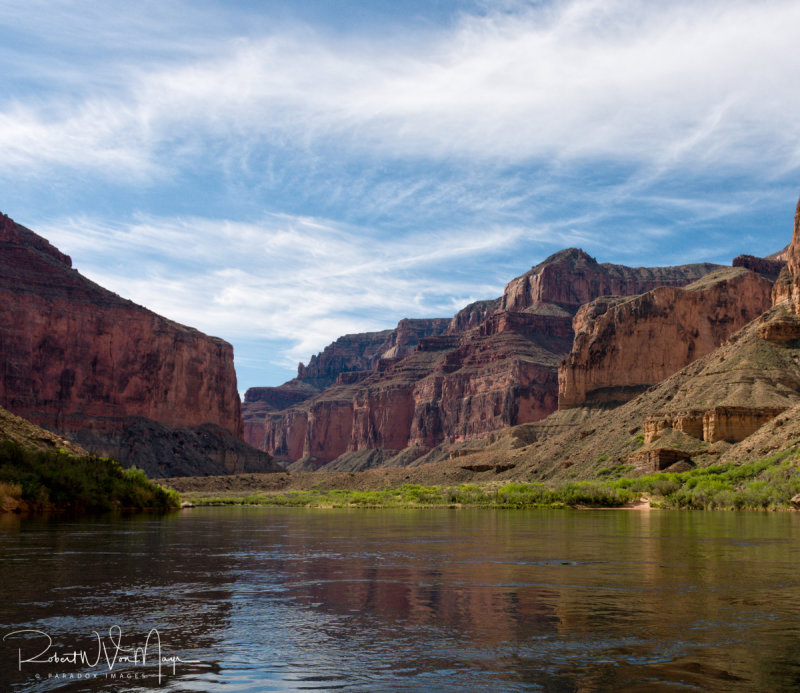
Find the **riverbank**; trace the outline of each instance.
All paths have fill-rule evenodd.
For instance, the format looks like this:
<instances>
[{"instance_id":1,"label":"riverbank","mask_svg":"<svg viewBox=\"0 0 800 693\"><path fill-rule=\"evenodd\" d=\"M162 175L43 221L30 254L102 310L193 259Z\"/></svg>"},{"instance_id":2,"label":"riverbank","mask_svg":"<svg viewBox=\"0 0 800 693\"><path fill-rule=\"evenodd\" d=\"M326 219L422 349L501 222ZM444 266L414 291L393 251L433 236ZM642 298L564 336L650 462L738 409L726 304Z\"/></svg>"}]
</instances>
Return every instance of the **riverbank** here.
<instances>
[{"instance_id":1,"label":"riverbank","mask_svg":"<svg viewBox=\"0 0 800 693\"><path fill-rule=\"evenodd\" d=\"M796 457L778 456L740 465L731 463L677 472L665 472L636 476L625 476L631 469L620 466L606 469L600 478L588 481L574 481L551 485L541 482L518 483L501 481L444 485L413 484L402 481L393 484L387 476L382 487L364 488L369 479L354 473L328 478L319 473L252 475L235 475L230 477L180 478L164 480L165 484L181 493L183 500L194 505L255 505L320 508L479 507L504 508L552 507L660 508L781 510L795 508L793 501L800 492L800 473ZM337 481L350 483L350 487L336 487Z\"/></svg>"},{"instance_id":2,"label":"riverbank","mask_svg":"<svg viewBox=\"0 0 800 693\"><path fill-rule=\"evenodd\" d=\"M115 510L166 509L179 507L179 497L176 491L164 488L150 481L142 471L137 469L123 469L119 463L110 459L87 455L76 455L64 450L34 450L9 440L0 442L0 512L26 513L48 511L82 513Z\"/></svg>"}]
</instances>

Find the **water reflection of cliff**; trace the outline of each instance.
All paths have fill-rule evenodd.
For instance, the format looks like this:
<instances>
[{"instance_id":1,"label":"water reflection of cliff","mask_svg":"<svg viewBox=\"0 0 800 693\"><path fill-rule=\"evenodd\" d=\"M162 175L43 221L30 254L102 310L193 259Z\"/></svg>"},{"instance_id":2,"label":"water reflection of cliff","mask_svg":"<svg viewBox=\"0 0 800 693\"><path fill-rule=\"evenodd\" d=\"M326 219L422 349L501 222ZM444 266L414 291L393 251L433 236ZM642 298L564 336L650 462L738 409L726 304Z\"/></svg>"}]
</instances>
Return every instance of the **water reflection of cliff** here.
<instances>
[{"instance_id":1,"label":"water reflection of cliff","mask_svg":"<svg viewBox=\"0 0 800 693\"><path fill-rule=\"evenodd\" d=\"M795 676L794 640L788 631L768 627L770 618L785 624L785 614L775 613L776 605L786 604L785 579L793 574L785 552L800 527L748 514L595 512L474 513L382 515L304 517L301 531L288 531L281 543L286 560L280 575L287 599L299 612L331 615L339 619L325 632L344 647L353 645L358 628L378 639L396 637L398 651L386 657L430 656L423 666L440 666L448 648L464 657L489 657L482 667L530 684L558 683L568 690L612 689L635 683L644 686L678 682L703 689L775 689L776 682ZM415 650L406 641L415 634L432 644ZM762 647L753 648L754 634L758 634Z\"/></svg>"},{"instance_id":2,"label":"water reflection of cliff","mask_svg":"<svg viewBox=\"0 0 800 693\"><path fill-rule=\"evenodd\" d=\"M789 690L800 678L796 654L800 619L795 550L800 518L789 514L581 512L407 511L315 511L263 509L202 509L164 518L143 517L124 521L23 521L15 528L0 529L0 580L8 597L0 603L0 623L48 629L69 645L83 646L79 638L116 622L132 637L156 626L170 651L202 660L202 665L182 668L180 685L206 690L229 683L261 689L269 679L280 689L296 685L343 686L360 690L413 687L483 689L493 681L501 691L540 686L548 690L649 689L675 685L724 690ZM1 667L0 684L9 684L9 668Z\"/></svg>"},{"instance_id":3,"label":"water reflection of cliff","mask_svg":"<svg viewBox=\"0 0 800 693\"><path fill-rule=\"evenodd\" d=\"M123 647L144 646L149 630L156 629L160 636L163 654L194 660L196 653L203 653L203 666L179 665L183 676L195 671L212 672L220 667L208 653L213 653L229 623L231 607L229 580L221 566L206 559L219 553L219 535L194 526L190 538L179 515L143 515L129 518L83 519L76 521L38 518L4 522L0 530L0 544L4 560L0 562L0 579L5 597L0 603L0 621L4 634L18 629L39 629L54 638L51 652L85 651L92 661L98 655L98 641L91 631L97 631L106 647L113 653L109 628L120 626ZM17 648L27 649L43 641L41 636L27 636L0 643L0 689L7 690L13 683L30 682L33 674L67 673L90 670L77 665L26 665L21 673L16 670ZM107 682L82 682L74 690L101 689ZM149 661L155 662L155 638L150 640ZM105 658L93 671L108 672ZM153 674L157 669L149 666L137 670ZM123 671L127 667L117 664L113 671Z\"/></svg>"},{"instance_id":4,"label":"water reflection of cliff","mask_svg":"<svg viewBox=\"0 0 800 693\"><path fill-rule=\"evenodd\" d=\"M395 514L393 521L377 521L380 527L354 540L359 546L348 552L347 527L339 527L332 543L302 534L290 533L286 540L288 590L297 604L340 614L366 613L389 623L427 625L464 634L486 644L499 643L531 633L557 633L558 619L553 611L557 593L550 589L524 584L525 563L505 562L501 556L485 555L510 548L514 540L513 533L508 533L501 516L484 514L480 520L492 526L482 528L483 537L479 538L471 531L457 532L448 542L443 535L454 529L449 518L445 518L444 527L427 525L424 518L414 534L403 530L409 518ZM476 555L475 548L485 542L487 546ZM415 522L420 522L420 516L412 513ZM436 523L443 521L440 513Z\"/></svg>"}]
</instances>

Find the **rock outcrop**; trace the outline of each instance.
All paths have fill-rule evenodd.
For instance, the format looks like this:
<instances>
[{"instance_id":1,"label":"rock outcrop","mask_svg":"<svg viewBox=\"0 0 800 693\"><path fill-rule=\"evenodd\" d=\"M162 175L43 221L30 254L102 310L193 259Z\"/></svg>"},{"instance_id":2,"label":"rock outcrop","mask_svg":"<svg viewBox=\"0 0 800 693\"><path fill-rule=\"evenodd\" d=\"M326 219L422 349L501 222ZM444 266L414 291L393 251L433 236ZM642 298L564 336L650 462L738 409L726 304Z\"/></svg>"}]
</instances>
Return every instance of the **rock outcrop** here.
<instances>
[{"instance_id":1,"label":"rock outcrop","mask_svg":"<svg viewBox=\"0 0 800 693\"><path fill-rule=\"evenodd\" d=\"M534 441L512 457L521 473L541 477L562 476L565 469L587 476L608 465L633 463L645 469L661 468L672 463L674 457L658 451L676 450L695 464L756 459L797 444L798 434L793 418L800 407L800 341L793 336L799 320L788 297L731 336L718 348L688 365L628 402L612 410L563 409L533 426L526 439ZM476 463L482 463L489 453L474 456ZM794 278L790 275L784 285L790 287Z\"/></svg>"},{"instance_id":2,"label":"rock outcrop","mask_svg":"<svg viewBox=\"0 0 800 693\"><path fill-rule=\"evenodd\" d=\"M340 384L299 405L266 417L265 447L280 460L288 462L304 459L303 468L314 468L331 462L343 455L365 449L379 449L397 452L412 447L424 452L445 440L456 441L474 438L501 427L544 417L556 407L556 366L561 355L569 346L572 336L568 319L535 315L502 313L494 316L480 328L460 337L438 336L422 339L414 353L384 367L354 385Z\"/></svg>"},{"instance_id":3,"label":"rock outcrop","mask_svg":"<svg viewBox=\"0 0 800 693\"><path fill-rule=\"evenodd\" d=\"M600 298L580 308L574 320L575 338L571 351L559 369L559 408L624 402L717 348L732 334L770 308L772 283L754 272L739 267L719 270L684 288L661 287L632 298Z\"/></svg>"},{"instance_id":4,"label":"rock outcrop","mask_svg":"<svg viewBox=\"0 0 800 693\"><path fill-rule=\"evenodd\" d=\"M378 332L346 335L338 339L327 347L319 354L312 356L307 366L300 364L298 368L298 379L328 386L334 383L340 373L375 370L380 360L401 358L412 352L422 338L443 333L447 330L450 323L449 319L405 319L400 321L395 329Z\"/></svg>"},{"instance_id":5,"label":"rock outcrop","mask_svg":"<svg viewBox=\"0 0 800 693\"><path fill-rule=\"evenodd\" d=\"M125 436L119 422L131 417L149 420L163 427L182 429L211 425L227 432L232 440L242 437L242 424L231 345L226 342L165 319L90 282L71 267L71 259L31 231L4 216L0 218L0 405L32 422L65 435L100 427L111 437ZM124 455L112 443L90 449L103 455L112 452L146 469L148 465L134 455ZM210 458L205 473L218 473L225 469ZM268 455L259 455L263 470L272 468Z\"/></svg>"},{"instance_id":6,"label":"rock outcrop","mask_svg":"<svg viewBox=\"0 0 800 693\"><path fill-rule=\"evenodd\" d=\"M42 428L0 407L0 441L11 441L29 449L47 451L62 450L74 455L84 456L89 454L87 450L67 439Z\"/></svg>"},{"instance_id":7,"label":"rock outcrop","mask_svg":"<svg viewBox=\"0 0 800 693\"><path fill-rule=\"evenodd\" d=\"M322 352L311 357L308 366L299 363L297 378L276 387L252 387L246 392L242 409L244 425L244 439L253 446L265 449L266 419L271 414L307 400L330 386L354 384L361 381L371 373L403 358L414 351L421 340L428 337L442 334L449 330L451 321L447 319L403 319L394 329L377 332L345 335L326 347Z\"/></svg>"},{"instance_id":8,"label":"rock outcrop","mask_svg":"<svg viewBox=\"0 0 800 693\"><path fill-rule=\"evenodd\" d=\"M788 407L726 406L718 406L705 410L692 410L667 414L650 414L644 422L644 444L656 443L667 430L677 430L689 436L708 443L713 443L718 441L739 442L751 435L769 421L784 411Z\"/></svg>"},{"instance_id":9,"label":"rock outcrop","mask_svg":"<svg viewBox=\"0 0 800 693\"><path fill-rule=\"evenodd\" d=\"M795 214L792 240L786 253L787 263L776 282L773 293L774 304L787 303L790 311L796 315L800 315L800 199L798 203Z\"/></svg>"},{"instance_id":10,"label":"rock outcrop","mask_svg":"<svg viewBox=\"0 0 800 693\"><path fill-rule=\"evenodd\" d=\"M580 304L603 295L644 291L660 285L684 285L719 267L707 264L670 268L631 268L598 263L581 250L571 249L554 255L508 285L504 297L470 304L450 321L401 321L394 337L387 333L351 335L336 341L297 373L299 382L309 377L334 379L333 384L316 395L280 411L268 411L262 403L263 429L255 412L256 394L246 396L248 439L295 468L312 469L336 462L337 470L385 463L388 458L404 465L442 443L474 440L503 427L540 420L557 408L557 366L572 345L572 316ZM365 450L382 451L374 455L362 455Z\"/></svg>"},{"instance_id":11,"label":"rock outcrop","mask_svg":"<svg viewBox=\"0 0 800 693\"><path fill-rule=\"evenodd\" d=\"M732 266L745 268L762 275L772 280L776 280L783 268L787 264L785 260L766 258L762 258L750 255L740 255L732 260Z\"/></svg>"},{"instance_id":12,"label":"rock outcrop","mask_svg":"<svg viewBox=\"0 0 800 693\"><path fill-rule=\"evenodd\" d=\"M642 293L661 286L684 286L718 268L715 264L706 263L674 267L634 268L606 263L601 264L581 250L573 248L554 254L525 274L511 281L506 287L500 308L507 311L522 311L545 304L553 304L574 312L582 305L602 296L630 296Z\"/></svg>"}]
</instances>

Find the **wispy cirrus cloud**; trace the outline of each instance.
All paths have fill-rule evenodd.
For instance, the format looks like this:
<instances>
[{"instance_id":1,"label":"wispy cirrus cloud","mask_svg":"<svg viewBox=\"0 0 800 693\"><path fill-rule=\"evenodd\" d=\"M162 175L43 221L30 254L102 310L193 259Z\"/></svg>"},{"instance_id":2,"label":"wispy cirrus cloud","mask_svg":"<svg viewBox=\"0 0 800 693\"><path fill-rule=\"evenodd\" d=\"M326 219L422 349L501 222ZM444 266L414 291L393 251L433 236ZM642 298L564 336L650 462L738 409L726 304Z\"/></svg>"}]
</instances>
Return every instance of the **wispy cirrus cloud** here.
<instances>
[{"instance_id":1,"label":"wispy cirrus cloud","mask_svg":"<svg viewBox=\"0 0 800 693\"><path fill-rule=\"evenodd\" d=\"M342 333L385 329L403 317L449 316L471 300L501 294L504 280L476 279L471 271L529 231L515 228L444 231L437 234L413 234L370 244L370 231L318 219L270 215L255 224L196 218L140 218L128 224L106 223L90 218L60 219L38 229L45 237L81 258L76 268L95 281L169 317L233 340L284 340L284 348L265 356L285 368L309 357ZM461 273L442 269L460 265Z\"/></svg>"},{"instance_id":2,"label":"wispy cirrus cloud","mask_svg":"<svg viewBox=\"0 0 800 693\"><path fill-rule=\"evenodd\" d=\"M0 192L18 218L73 255L79 267L95 280L161 313L248 346L247 360L257 361L258 340L270 347L267 359L282 366L304 359L343 332L385 328L403 316L450 315L469 300L497 295L506 281L562 246L580 245L603 260L642 264L728 259L739 252L769 253L785 244L781 213L792 203L800 161L800 134L794 121L800 109L800 92L792 88L800 67L797 39L800 9L796 2L592 0L486 3L454 0L446 21L412 22L399 14L363 25L334 22L321 3L253 3L115 2L94 8L68 0L0 1ZM414 5L424 18L427 3Z\"/></svg>"},{"instance_id":3,"label":"wispy cirrus cloud","mask_svg":"<svg viewBox=\"0 0 800 693\"><path fill-rule=\"evenodd\" d=\"M550 5L519 5L518 11L470 16L419 43L411 36L388 41L324 36L307 27L237 39L227 36L200 54L186 42L185 55L134 68L121 57L117 69L125 87L89 89L79 107L61 118L42 115L34 104L6 110L0 143L18 163L23 151L33 165L32 146L40 139L42 164L58 161L80 167L117 167L127 171L148 162L153 170L175 155L189 158L209 153L208 136L237 141L237 147L254 151L274 145L300 151L334 146L352 152L402 158L475 157L491 161L516 162L539 158L562 163L596 157L624 158L659 170L690 162L695 165L797 166L799 138L792 117L800 105L800 94L789 87L800 66L794 27L800 25L800 8L795 2L658 3L578 0Z\"/></svg>"}]
</instances>

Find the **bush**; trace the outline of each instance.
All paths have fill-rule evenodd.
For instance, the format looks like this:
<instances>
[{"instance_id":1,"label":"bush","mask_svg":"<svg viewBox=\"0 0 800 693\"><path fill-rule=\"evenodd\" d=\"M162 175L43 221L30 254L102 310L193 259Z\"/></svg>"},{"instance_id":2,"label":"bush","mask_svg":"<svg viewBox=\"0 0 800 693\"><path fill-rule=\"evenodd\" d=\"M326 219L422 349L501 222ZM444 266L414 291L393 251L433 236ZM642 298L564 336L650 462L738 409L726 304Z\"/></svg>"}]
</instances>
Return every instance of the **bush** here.
<instances>
[{"instance_id":1,"label":"bush","mask_svg":"<svg viewBox=\"0 0 800 693\"><path fill-rule=\"evenodd\" d=\"M11 441L2 441L0 445L0 482L19 487L19 500L32 509L66 509L80 511L101 511L114 509L165 508L175 507L180 503L178 494L149 481L143 471L135 468L123 469L119 463L108 458L92 456L74 456L62 450L48 451L31 450Z\"/></svg>"}]
</instances>

